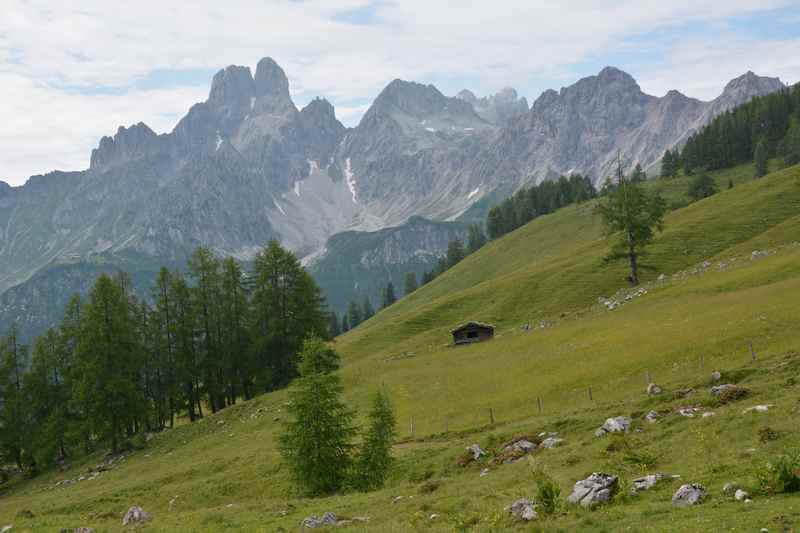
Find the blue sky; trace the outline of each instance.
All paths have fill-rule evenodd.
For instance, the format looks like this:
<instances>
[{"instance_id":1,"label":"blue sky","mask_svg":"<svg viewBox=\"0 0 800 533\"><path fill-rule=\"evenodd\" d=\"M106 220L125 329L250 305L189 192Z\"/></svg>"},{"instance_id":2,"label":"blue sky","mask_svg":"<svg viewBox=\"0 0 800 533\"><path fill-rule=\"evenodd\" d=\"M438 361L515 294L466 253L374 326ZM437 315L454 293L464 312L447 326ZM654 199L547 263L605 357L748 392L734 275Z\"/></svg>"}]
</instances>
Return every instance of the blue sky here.
<instances>
[{"instance_id":1,"label":"blue sky","mask_svg":"<svg viewBox=\"0 0 800 533\"><path fill-rule=\"evenodd\" d=\"M206 98L213 73L229 64L255 65L262 56L273 56L289 75L293 97L299 107L319 95L332 101L342 122L354 126L377 93L395 77L436 84L445 94L454 94L464 87L484 95L512 85L531 102L545 89L566 86L611 64L631 73L647 93L661 95L673 88L700 99L715 98L728 80L749 70L795 82L800 80L800 0L674 0L668 2L592 0L563 2L508 0L454 2L439 0L245 0L225 3L209 0L161 2L146 0L121 5L99 0L82 0L79 8L46 0L5 0L0 25L0 83L4 97L0 106L0 179L21 185L31 175L57 169L76 170L88 167L89 155L101 136L113 134L118 126L143 121L159 132L168 132L193 103Z\"/></svg>"}]
</instances>

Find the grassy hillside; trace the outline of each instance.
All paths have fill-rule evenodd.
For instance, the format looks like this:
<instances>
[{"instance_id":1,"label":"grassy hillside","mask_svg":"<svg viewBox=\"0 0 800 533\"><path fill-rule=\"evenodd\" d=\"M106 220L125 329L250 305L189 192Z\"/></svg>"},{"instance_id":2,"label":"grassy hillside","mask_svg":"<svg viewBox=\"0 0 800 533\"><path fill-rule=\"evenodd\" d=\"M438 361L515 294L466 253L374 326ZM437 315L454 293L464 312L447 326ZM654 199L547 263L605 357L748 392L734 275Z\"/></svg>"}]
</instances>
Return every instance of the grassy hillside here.
<instances>
[{"instance_id":1,"label":"grassy hillside","mask_svg":"<svg viewBox=\"0 0 800 533\"><path fill-rule=\"evenodd\" d=\"M123 511L137 503L155 515L144 531L294 530L303 517L331 510L341 517L369 516L369 523L356 522L336 529L380 531L530 531L531 527L514 523L503 510L518 497L535 495L530 463L456 466L465 446L476 442L488 449L514 434L558 431L565 445L536 453L533 458L558 481L565 499L575 481L596 470L616 473L626 482L645 472L666 472L683 476L635 497L622 497L595 512L571 508L536 525L550 531L633 531L792 530L800 525L800 495L756 495L756 473L776 455L800 443L800 427L797 423L800 357L800 167L794 167L753 182L751 170L743 167L715 176L722 185L734 178L737 187L670 213L646 260L644 291L626 301L625 265L602 262L609 245L591 204L571 207L541 218L491 244L336 342L345 362L342 374L348 401L364 412L369 394L384 385L395 401L402 440L394 449L399 461L385 490L309 500L293 492L273 442L284 413L285 392L267 395L160 435L98 478L56 487L57 481L76 478L101 457L29 481L15 480L0 496L0 526L14 524L14 531L55 531L65 527L91 526L100 531L119 531ZM498 325L496 340L468 347L449 347L449 328L472 318ZM711 370L721 369L724 379L752 390L748 398L720 406L709 393ZM698 508L674 509L669 499L680 483L699 482L709 488L710 498ZM607 417L629 415L640 430L623 437L596 438L593 432ZM742 483L755 497L750 505L726 499L720 489L728 481ZM679 203L687 183L682 179L651 184ZM644 395L647 373L668 392L655 398ZM692 405L715 416L686 418L674 411ZM646 424L641 417L652 408L663 414L658 424ZM742 413L755 404L772 404L767 413ZM602 296L624 304L612 311L597 301ZM698 394L681 399L672 392L691 387Z\"/></svg>"}]
</instances>

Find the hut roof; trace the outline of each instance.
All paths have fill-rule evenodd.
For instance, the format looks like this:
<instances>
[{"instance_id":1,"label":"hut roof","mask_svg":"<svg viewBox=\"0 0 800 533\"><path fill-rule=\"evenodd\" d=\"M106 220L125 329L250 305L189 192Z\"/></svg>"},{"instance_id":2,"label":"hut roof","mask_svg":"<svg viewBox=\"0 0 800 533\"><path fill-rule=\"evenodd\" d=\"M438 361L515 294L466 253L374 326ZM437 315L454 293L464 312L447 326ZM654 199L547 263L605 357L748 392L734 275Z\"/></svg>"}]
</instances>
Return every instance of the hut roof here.
<instances>
[{"instance_id":1,"label":"hut roof","mask_svg":"<svg viewBox=\"0 0 800 533\"><path fill-rule=\"evenodd\" d=\"M474 321L470 321L455 327L457 328L452 329L450 333L453 334L459 331L470 327L485 328L494 330L495 326L490 324Z\"/></svg>"}]
</instances>

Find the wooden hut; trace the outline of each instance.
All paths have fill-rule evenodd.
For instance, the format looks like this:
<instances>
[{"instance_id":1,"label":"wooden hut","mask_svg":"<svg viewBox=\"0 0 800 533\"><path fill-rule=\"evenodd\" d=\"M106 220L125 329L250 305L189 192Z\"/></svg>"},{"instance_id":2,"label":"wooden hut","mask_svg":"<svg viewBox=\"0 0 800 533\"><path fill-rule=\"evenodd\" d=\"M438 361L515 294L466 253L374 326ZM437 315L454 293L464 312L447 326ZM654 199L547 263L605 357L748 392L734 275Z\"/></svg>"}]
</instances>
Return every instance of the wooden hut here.
<instances>
[{"instance_id":1,"label":"wooden hut","mask_svg":"<svg viewBox=\"0 0 800 533\"><path fill-rule=\"evenodd\" d=\"M484 341L492 339L494 335L494 326L478 322L468 322L450 331L453 337L454 345L458 345Z\"/></svg>"}]
</instances>

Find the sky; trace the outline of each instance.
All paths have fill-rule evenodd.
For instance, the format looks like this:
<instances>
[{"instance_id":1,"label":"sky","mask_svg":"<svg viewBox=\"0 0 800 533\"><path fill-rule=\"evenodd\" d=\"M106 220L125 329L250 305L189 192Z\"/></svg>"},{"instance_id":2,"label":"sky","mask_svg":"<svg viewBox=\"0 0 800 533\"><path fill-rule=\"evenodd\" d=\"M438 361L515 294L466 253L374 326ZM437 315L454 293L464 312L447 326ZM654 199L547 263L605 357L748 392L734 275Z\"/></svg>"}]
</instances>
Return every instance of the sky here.
<instances>
[{"instance_id":1,"label":"sky","mask_svg":"<svg viewBox=\"0 0 800 533\"><path fill-rule=\"evenodd\" d=\"M701 99L714 99L729 80L751 69L759 75L778 76L786 83L800 82L800 0L598 0L554 2L550 0L251 0L138 0L134 2L26 0L0 0L0 180L19 186L32 175L58 170L87 169L91 151L103 135L113 135L119 126L143 121L158 133L169 132L192 104L206 99L213 74L231 63L252 67L265 55L274 58L287 72L294 101L300 107L318 95L332 101L343 124L355 126L381 88L396 78L433 84L450 96L467 87L480 96L511 86L531 102L548 88L559 89L612 64L632 74L646 93L661 96L672 88Z\"/></svg>"}]
</instances>

